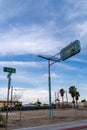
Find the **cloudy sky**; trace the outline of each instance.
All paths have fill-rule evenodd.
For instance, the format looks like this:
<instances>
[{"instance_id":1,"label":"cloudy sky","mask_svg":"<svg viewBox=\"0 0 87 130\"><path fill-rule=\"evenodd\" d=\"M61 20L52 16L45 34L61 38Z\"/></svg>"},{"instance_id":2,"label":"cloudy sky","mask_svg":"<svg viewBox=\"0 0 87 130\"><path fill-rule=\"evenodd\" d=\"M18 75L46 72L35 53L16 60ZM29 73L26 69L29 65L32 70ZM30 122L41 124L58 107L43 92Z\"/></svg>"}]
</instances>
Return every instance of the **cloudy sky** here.
<instances>
[{"instance_id":1,"label":"cloudy sky","mask_svg":"<svg viewBox=\"0 0 87 130\"><path fill-rule=\"evenodd\" d=\"M55 92L58 92L62 87L67 93L70 86L74 85L80 93L80 100L85 98L87 101L87 56L86 58L87 52L87 40L86 42L87 36L87 1L83 0L44 0L0 0L0 100L6 100L7 94L7 85L8 81L6 72L3 72L3 67L7 67L16 68L16 73L11 76L12 79L11 86L13 86L13 94L22 95L21 100L25 103L36 102L37 98L42 102L48 102L48 65L47 60L42 59L37 56L42 55L52 56L61 51L61 49L68 45L72 42L76 40L80 40L81 46L81 52L78 54L64 61L59 62L51 66L51 77L52 99L53 102L55 97ZM68 94L69 98L71 96Z\"/></svg>"}]
</instances>

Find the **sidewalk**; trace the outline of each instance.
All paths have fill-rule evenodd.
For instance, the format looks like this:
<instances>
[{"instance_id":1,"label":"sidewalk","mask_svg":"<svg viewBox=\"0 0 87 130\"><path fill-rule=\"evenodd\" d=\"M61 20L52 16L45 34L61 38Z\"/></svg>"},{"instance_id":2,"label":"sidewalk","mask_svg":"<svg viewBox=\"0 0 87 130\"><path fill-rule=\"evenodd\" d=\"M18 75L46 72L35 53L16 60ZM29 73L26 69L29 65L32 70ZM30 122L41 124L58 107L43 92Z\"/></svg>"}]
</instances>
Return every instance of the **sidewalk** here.
<instances>
[{"instance_id":1,"label":"sidewalk","mask_svg":"<svg viewBox=\"0 0 87 130\"><path fill-rule=\"evenodd\" d=\"M52 125L48 125L35 127L24 128L20 129L22 128L18 129L12 129L15 130L87 130L87 120L81 120L79 121L71 122L67 123L69 122L65 123L57 124Z\"/></svg>"}]
</instances>

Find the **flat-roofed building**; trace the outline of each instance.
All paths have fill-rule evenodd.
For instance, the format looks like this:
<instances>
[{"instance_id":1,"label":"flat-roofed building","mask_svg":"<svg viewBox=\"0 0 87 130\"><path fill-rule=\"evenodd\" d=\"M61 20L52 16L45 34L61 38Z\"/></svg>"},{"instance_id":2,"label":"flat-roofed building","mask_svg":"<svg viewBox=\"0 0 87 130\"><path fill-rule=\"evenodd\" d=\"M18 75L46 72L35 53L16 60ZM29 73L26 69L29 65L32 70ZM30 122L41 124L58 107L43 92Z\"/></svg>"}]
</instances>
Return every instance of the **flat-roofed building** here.
<instances>
[{"instance_id":1,"label":"flat-roofed building","mask_svg":"<svg viewBox=\"0 0 87 130\"><path fill-rule=\"evenodd\" d=\"M22 102L18 101L9 101L8 106L13 106L18 105L22 105ZM6 107L7 105L7 101L2 101L4 100L0 101L0 108Z\"/></svg>"}]
</instances>

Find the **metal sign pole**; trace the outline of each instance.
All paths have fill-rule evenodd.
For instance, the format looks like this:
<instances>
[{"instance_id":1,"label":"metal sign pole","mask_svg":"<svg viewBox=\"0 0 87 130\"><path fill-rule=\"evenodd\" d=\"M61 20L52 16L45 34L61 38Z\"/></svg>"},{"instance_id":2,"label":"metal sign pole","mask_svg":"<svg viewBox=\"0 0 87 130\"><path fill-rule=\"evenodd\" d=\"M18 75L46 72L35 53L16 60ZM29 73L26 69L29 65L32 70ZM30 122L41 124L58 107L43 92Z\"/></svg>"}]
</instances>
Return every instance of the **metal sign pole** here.
<instances>
[{"instance_id":1,"label":"metal sign pole","mask_svg":"<svg viewBox=\"0 0 87 130\"><path fill-rule=\"evenodd\" d=\"M12 112L12 102L13 98L12 100L13 96L13 86L11 86L11 99L10 108L10 112Z\"/></svg>"},{"instance_id":2,"label":"metal sign pole","mask_svg":"<svg viewBox=\"0 0 87 130\"><path fill-rule=\"evenodd\" d=\"M52 119L53 115L52 111L52 107L51 96L51 82L50 69L50 60L48 60L48 80L49 92L49 118Z\"/></svg>"},{"instance_id":3,"label":"metal sign pole","mask_svg":"<svg viewBox=\"0 0 87 130\"><path fill-rule=\"evenodd\" d=\"M8 73L7 77L8 79L8 86L7 99L7 104L6 117L6 128L5 126L6 130L7 130L8 126L8 112L9 100L9 91L11 83L11 76L10 78L11 74L12 73Z\"/></svg>"},{"instance_id":4,"label":"metal sign pole","mask_svg":"<svg viewBox=\"0 0 87 130\"><path fill-rule=\"evenodd\" d=\"M38 57L40 57L44 59L48 60L48 79L49 93L49 118L51 119L53 116L52 110L51 95L51 82L50 69L51 65L55 64L56 62L60 62L62 59L63 61L76 54L80 52L81 48L80 45L80 41L78 40L76 40L70 44L66 47L61 50L60 52L55 55L51 57L38 55ZM56 57L60 54L60 58ZM50 61L54 61L52 62L50 64ZM58 100L59 102L59 99Z\"/></svg>"},{"instance_id":5,"label":"metal sign pole","mask_svg":"<svg viewBox=\"0 0 87 130\"><path fill-rule=\"evenodd\" d=\"M52 105L51 98L51 82L50 69L51 65L55 64L56 62L60 62L60 59L54 59L55 56L60 54L58 52L56 55L50 58L49 58L39 55L38 56L44 59L48 60L48 80L49 94L49 119L52 119L53 117ZM54 62L49 62L52 61Z\"/></svg>"},{"instance_id":6,"label":"metal sign pole","mask_svg":"<svg viewBox=\"0 0 87 130\"><path fill-rule=\"evenodd\" d=\"M3 67L3 71L6 72L8 72L7 79L8 77L8 88L7 92L8 90L7 95L7 104L6 117L6 122L5 127L6 129L4 130L7 130L8 124L8 112L9 100L9 91L11 84L11 75L12 73L16 73L16 69L15 68Z\"/></svg>"}]
</instances>

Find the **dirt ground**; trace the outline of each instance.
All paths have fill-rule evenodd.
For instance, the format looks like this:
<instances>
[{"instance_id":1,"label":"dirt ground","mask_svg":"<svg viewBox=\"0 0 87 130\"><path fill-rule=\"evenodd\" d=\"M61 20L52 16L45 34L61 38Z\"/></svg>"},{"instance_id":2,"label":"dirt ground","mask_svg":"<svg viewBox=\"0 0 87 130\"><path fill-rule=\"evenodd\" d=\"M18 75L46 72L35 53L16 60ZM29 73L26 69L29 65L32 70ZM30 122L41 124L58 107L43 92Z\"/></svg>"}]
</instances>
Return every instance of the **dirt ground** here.
<instances>
[{"instance_id":1,"label":"dirt ground","mask_svg":"<svg viewBox=\"0 0 87 130\"><path fill-rule=\"evenodd\" d=\"M46 125L60 123L66 122L83 119L87 119L87 109L77 109L79 110L75 109L54 109L53 112L53 118L51 119L49 119L49 110L37 110L21 111L15 111L8 114L8 130L10 130L18 128L30 127L35 126ZM6 130L6 128L0 128L0 130ZM3 114L5 114L4 112Z\"/></svg>"}]
</instances>

